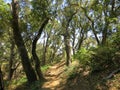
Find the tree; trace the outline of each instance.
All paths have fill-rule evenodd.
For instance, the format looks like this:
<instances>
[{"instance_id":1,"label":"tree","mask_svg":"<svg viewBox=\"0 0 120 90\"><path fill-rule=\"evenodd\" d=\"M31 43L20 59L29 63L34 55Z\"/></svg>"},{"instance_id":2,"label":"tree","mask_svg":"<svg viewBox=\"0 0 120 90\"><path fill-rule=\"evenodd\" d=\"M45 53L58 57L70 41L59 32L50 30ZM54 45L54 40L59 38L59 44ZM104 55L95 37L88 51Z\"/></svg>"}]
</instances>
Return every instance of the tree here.
<instances>
[{"instance_id":1,"label":"tree","mask_svg":"<svg viewBox=\"0 0 120 90\"><path fill-rule=\"evenodd\" d=\"M66 54L66 64L68 67L71 61L71 53L70 40L70 35L71 37L69 27L70 23L72 20L74 16L77 12L77 10L74 11L72 8L72 7L69 3L68 1L68 7L65 7L65 11L66 11L65 13L64 11L65 15L64 14L65 18L62 18L66 20L65 22L63 19L63 24L66 24L64 25L63 26L64 30L65 30L63 35L64 37L65 48ZM68 13L67 15L66 12ZM70 12L69 13L69 11L70 11Z\"/></svg>"},{"instance_id":2,"label":"tree","mask_svg":"<svg viewBox=\"0 0 120 90\"><path fill-rule=\"evenodd\" d=\"M36 74L35 73L30 63L26 48L25 47L24 42L21 35L19 27L18 18L18 1L14 0L12 0L12 25L14 38L16 45L19 51L19 53L21 57L23 67L26 75L29 82L33 82L37 80Z\"/></svg>"},{"instance_id":3,"label":"tree","mask_svg":"<svg viewBox=\"0 0 120 90\"><path fill-rule=\"evenodd\" d=\"M39 79L43 79L43 77L40 67L40 61L36 53L36 46L37 42L40 37L44 27L45 27L49 20L49 18L47 18L43 23L40 28L37 35L35 37L32 44L32 55L35 62L35 69L39 78Z\"/></svg>"},{"instance_id":4,"label":"tree","mask_svg":"<svg viewBox=\"0 0 120 90\"><path fill-rule=\"evenodd\" d=\"M52 29L50 28L49 27L50 31L47 32L47 30L44 34L46 35L44 35L45 37L43 47L44 48L43 55L42 65L45 65L46 63L46 58L47 60L46 56L47 58L47 53L49 45L49 41L52 31L51 33Z\"/></svg>"},{"instance_id":5,"label":"tree","mask_svg":"<svg viewBox=\"0 0 120 90\"><path fill-rule=\"evenodd\" d=\"M10 81L13 75L14 70L15 72L15 68L13 69L12 67L13 65L14 53L15 44L13 40L11 40L11 43L10 54L9 67L9 68L8 81L9 79Z\"/></svg>"}]
</instances>

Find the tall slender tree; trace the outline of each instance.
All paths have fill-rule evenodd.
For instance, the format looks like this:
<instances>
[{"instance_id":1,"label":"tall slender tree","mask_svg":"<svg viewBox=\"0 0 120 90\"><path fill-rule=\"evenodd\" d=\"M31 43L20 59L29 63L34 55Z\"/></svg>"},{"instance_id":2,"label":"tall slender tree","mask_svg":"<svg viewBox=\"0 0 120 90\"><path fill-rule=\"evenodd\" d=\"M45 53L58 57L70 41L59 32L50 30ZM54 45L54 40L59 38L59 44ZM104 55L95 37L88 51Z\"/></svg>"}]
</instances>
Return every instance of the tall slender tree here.
<instances>
[{"instance_id":1,"label":"tall slender tree","mask_svg":"<svg viewBox=\"0 0 120 90\"><path fill-rule=\"evenodd\" d=\"M35 69L37 74L39 78L40 79L44 79L40 68L40 61L36 53L36 46L37 42L39 39L44 28L47 24L49 20L49 18L47 18L43 23L40 28L37 35L35 37L32 44L32 55L35 62Z\"/></svg>"},{"instance_id":2,"label":"tall slender tree","mask_svg":"<svg viewBox=\"0 0 120 90\"><path fill-rule=\"evenodd\" d=\"M16 45L18 49L19 53L21 57L23 67L26 75L29 82L33 82L37 80L37 78L35 72L32 67L30 63L26 48L25 47L23 39L21 35L18 21L18 16L19 18L18 12L19 14L18 7L19 5L17 0L12 0L12 25L14 38Z\"/></svg>"}]
</instances>

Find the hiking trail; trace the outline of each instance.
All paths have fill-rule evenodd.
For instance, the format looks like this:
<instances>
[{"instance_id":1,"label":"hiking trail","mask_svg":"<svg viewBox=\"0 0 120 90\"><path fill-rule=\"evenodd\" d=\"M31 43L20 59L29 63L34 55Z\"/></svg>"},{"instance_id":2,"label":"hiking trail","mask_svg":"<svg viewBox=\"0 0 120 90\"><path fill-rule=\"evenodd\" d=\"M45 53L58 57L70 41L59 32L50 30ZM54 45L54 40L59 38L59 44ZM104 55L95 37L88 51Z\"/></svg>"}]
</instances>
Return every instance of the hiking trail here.
<instances>
[{"instance_id":1,"label":"hiking trail","mask_svg":"<svg viewBox=\"0 0 120 90\"><path fill-rule=\"evenodd\" d=\"M62 82L63 85L63 80L62 73L66 70L64 66L65 66L65 61L61 61L63 62L58 63L53 66L50 67L45 74L45 77L46 81L43 85L41 89L44 90L54 90L58 89Z\"/></svg>"}]
</instances>

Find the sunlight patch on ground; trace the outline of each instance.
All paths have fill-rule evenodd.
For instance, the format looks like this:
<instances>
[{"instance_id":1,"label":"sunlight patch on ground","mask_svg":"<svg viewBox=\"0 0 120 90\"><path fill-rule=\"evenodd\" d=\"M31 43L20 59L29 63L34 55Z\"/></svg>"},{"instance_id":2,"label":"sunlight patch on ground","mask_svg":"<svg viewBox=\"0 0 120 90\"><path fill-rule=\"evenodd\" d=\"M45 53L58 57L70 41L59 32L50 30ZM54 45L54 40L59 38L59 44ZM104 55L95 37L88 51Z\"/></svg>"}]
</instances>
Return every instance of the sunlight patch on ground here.
<instances>
[{"instance_id":1,"label":"sunlight patch on ground","mask_svg":"<svg viewBox=\"0 0 120 90\"><path fill-rule=\"evenodd\" d=\"M42 89L46 89L55 90L55 88L59 86L61 84L62 80L63 79L59 76L63 73L65 69L64 65L65 67L65 62L63 61L59 63L49 68L50 69L46 72L45 77L47 81L47 82L44 83L42 87Z\"/></svg>"}]
</instances>

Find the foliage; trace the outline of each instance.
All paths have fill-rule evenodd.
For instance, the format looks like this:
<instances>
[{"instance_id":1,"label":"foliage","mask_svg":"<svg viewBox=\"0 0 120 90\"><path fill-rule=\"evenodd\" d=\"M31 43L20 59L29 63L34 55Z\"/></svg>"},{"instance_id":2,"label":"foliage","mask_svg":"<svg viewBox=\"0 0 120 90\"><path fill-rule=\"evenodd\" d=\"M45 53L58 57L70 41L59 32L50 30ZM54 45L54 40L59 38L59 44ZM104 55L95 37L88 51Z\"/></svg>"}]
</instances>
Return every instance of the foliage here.
<instances>
[{"instance_id":1,"label":"foliage","mask_svg":"<svg viewBox=\"0 0 120 90\"><path fill-rule=\"evenodd\" d=\"M113 41L112 40L113 47L117 49L119 52L120 48L120 27L119 25L118 29L119 30L112 35L112 39Z\"/></svg>"},{"instance_id":2,"label":"foliage","mask_svg":"<svg viewBox=\"0 0 120 90\"><path fill-rule=\"evenodd\" d=\"M74 58L79 60L79 62L83 65L89 65L90 64L90 60L92 52L92 51L86 49L86 48L82 48L75 54Z\"/></svg>"},{"instance_id":3,"label":"foliage","mask_svg":"<svg viewBox=\"0 0 120 90\"><path fill-rule=\"evenodd\" d=\"M68 80L74 79L78 74L79 76L79 71L78 70L80 66L79 61L76 60L72 62L71 66L67 67L67 69L65 73L67 77Z\"/></svg>"},{"instance_id":4,"label":"foliage","mask_svg":"<svg viewBox=\"0 0 120 90\"><path fill-rule=\"evenodd\" d=\"M41 81L37 81L29 85L30 86L28 90L40 90L40 86L44 83Z\"/></svg>"},{"instance_id":5,"label":"foliage","mask_svg":"<svg viewBox=\"0 0 120 90\"><path fill-rule=\"evenodd\" d=\"M45 65L41 67L42 72L48 71L46 70L51 67L50 66L50 65Z\"/></svg>"},{"instance_id":6,"label":"foliage","mask_svg":"<svg viewBox=\"0 0 120 90\"><path fill-rule=\"evenodd\" d=\"M16 86L18 86L22 84L27 82L27 78L24 76L18 79L13 80L11 83L11 85ZM18 83L18 81L19 81L19 82Z\"/></svg>"},{"instance_id":7,"label":"foliage","mask_svg":"<svg viewBox=\"0 0 120 90\"><path fill-rule=\"evenodd\" d=\"M72 73L71 71L69 74L68 80L72 80L73 79L79 75L74 69Z\"/></svg>"},{"instance_id":8,"label":"foliage","mask_svg":"<svg viewBox=\"0 0 120 90\"><path fill-rule=\"evenodd\" d=\"M97 71L107 69L111 67L115 67L119 65L118 64L115 60L114 61L116 50L117 49L110 46L100 46L95 48L93 47L91 47L91 48L87 50L86 48L81 48L81 50L80 50L75 54L74 58L80 61L79 62L79 63L86 67L87 64L91 69L91 71Z\"/></svg>"},{"instance_id":9,"label":"foliage","mask_svg":"<svg viewBox=\"0 0 120 90\"><path fill-rule=\"evenodd\" d=\"M106 69L110 67L110 66L114 66L114 63L113 58L115 54L115 49L107 46L99 46L99 47L94 49L93 52L95 53L92 54L91 61L91 67L92 71L97 71Z\"/></svg>"}]
</instances>

